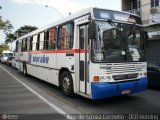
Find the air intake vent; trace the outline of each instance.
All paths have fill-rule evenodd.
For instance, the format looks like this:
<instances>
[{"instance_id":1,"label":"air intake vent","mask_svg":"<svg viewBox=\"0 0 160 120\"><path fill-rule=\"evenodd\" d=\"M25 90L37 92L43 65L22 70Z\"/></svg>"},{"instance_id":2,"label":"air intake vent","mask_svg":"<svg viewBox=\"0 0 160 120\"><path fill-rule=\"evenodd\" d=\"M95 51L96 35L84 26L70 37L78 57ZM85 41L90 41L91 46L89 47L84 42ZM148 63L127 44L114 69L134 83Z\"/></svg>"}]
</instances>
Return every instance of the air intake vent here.
<instances>
[{"instance_id":1,"label":"air intake vent","mask_svg":"<svg viewBox=\"0 0 160 120\"><path fill-rule=\"evenodd\" d=\"M134 74L130 74L118 75L113 75L113 79L116 80L121 80L130 79L134 79L138 77L138 73L132 73Z\"/></svg>"}]
</instances>

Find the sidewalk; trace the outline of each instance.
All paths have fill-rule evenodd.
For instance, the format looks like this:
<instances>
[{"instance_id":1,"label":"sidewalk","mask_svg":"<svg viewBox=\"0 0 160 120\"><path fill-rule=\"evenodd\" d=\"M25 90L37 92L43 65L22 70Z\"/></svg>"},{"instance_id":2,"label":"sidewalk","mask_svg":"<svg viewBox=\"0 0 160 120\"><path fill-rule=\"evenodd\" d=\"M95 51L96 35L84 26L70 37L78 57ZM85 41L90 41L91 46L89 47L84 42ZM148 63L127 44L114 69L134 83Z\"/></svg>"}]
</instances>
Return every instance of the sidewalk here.
<instances>
[{"instance_id":1,"label":"sidewalk","mask_svg":"<svg viewBox=\"0 0 160 120\"><path fill-rule=\"evenodd\" d=\"M47 117L52 118L64 119L64 117L63 116L58 114L58 112L53 109L47 104L42 100L26 88L20 83L6 72L0 67L0 120L4 117L5 119L6 115L7 115L11 117L17 117L22 119L24 118L26 119L30 119L30 117L33 119L41 119L41 116L45 117L45 120ZM0 65L1 67L1 63Z\"/></svg>"}]
</instances>

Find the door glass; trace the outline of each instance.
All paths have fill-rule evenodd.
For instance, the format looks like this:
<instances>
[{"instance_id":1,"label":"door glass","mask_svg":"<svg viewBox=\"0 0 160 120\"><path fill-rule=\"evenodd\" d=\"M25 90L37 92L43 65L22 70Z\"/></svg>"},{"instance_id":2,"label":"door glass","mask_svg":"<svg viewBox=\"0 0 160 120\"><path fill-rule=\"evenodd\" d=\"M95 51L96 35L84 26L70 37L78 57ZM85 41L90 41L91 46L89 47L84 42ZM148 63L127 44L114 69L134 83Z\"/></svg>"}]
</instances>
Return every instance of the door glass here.
<instances>
[{"instance_id":1,"label":"door glass","mask_svg":"<svg viewBox=\"0 0 160 120\"><path fill-rule=\"evenodd\" d=\"M83 56L82 58L83 55L80 55L80 81L84 81L85 73L84 74L85 70L85 62L83 58L82 60ZM85 39L85 35L84 30L85 30L83 26L81 29L80 27L80 37L79 35L80 41L80 49L85 49L85 44L84 43Z\"/></svg>"},{"instance_id":2,"label":"door glass","mask_svg":"<svg viewBox=\"0 0 160 120\"><path fill-rule=\"evenodd\" d=\"M81 29L80 30L80 49L84 49L84 28L83 28Z\"/></svg>"}]
</instances>

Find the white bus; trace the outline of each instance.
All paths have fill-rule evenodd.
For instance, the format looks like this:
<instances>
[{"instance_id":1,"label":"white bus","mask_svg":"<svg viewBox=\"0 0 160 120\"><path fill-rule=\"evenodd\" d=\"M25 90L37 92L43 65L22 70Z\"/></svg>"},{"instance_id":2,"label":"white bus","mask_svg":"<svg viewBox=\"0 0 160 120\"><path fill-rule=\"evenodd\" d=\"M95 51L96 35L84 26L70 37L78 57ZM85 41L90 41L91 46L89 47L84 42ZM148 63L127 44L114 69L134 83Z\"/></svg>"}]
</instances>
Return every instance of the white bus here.
<instances>
[{"instance_id":1,"label":"white bus","mask_svg":"<svg viewBox=\"0 0 160 120\"><path fill-rule=\"evenodd\" d=\"M13 57L14 55L14 53L13 52L8 50L3 50L5 51L2 51L0 59L1 62L5 64L8 58L9 57Z\"/></svg>"},{"instance_id":2,"label":"white bus","mask_svg":"<svg viewBox=\"0 0 160 120\"><path fill-rule=\"evenodd\" d=\"M25 76L28 74L55 85L60 87L65 95L71 96L75 93L80 95L94 100L104 98L115 96L119 96L125 94L130 94L144 91L147 87L148 79L147 81L146 70L147 66L146 59L146 41L141 20L139 16L124 12L103 9L95 8L88 8L60 20L43 28L39 29L17 39L16 44L16 61L18 62L17 67Z\"/></svg>"}]
</instances>

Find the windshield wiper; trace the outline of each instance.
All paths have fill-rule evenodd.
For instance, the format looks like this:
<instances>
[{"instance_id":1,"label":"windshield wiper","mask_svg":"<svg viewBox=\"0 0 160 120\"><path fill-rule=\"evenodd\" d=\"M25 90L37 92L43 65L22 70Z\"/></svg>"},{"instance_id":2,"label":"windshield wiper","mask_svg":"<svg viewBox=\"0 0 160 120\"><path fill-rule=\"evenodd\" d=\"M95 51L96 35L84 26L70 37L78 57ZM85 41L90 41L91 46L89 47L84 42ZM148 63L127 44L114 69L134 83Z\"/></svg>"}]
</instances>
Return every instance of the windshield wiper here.
<instances>
[{"instance_id":1,"label":"windshield wiper","mask_svg":"<svg viewBox=\"0 0 160 120\"><path fill-rule=\"evenodd\" d=\"M107 21L110 25L114 26L117 30L119 30L117 26L118 25L114 25L116 24L110 19L107 20Z\"/></svg>"},{"instance_id":2,"label":"windshield wiper","mask_svg":"<svg viewBox=\"0 0 160 120\"><path fill-rule=\"evenodd\" d=\"M119 36L122 31L121 29L122 27L123 26L119 27L117 26L122 24L118 23L117 25L110 19L107 20L107 21L110 25L114 26L117 31L119 34Z\"/></svg>"}]
</instances>

